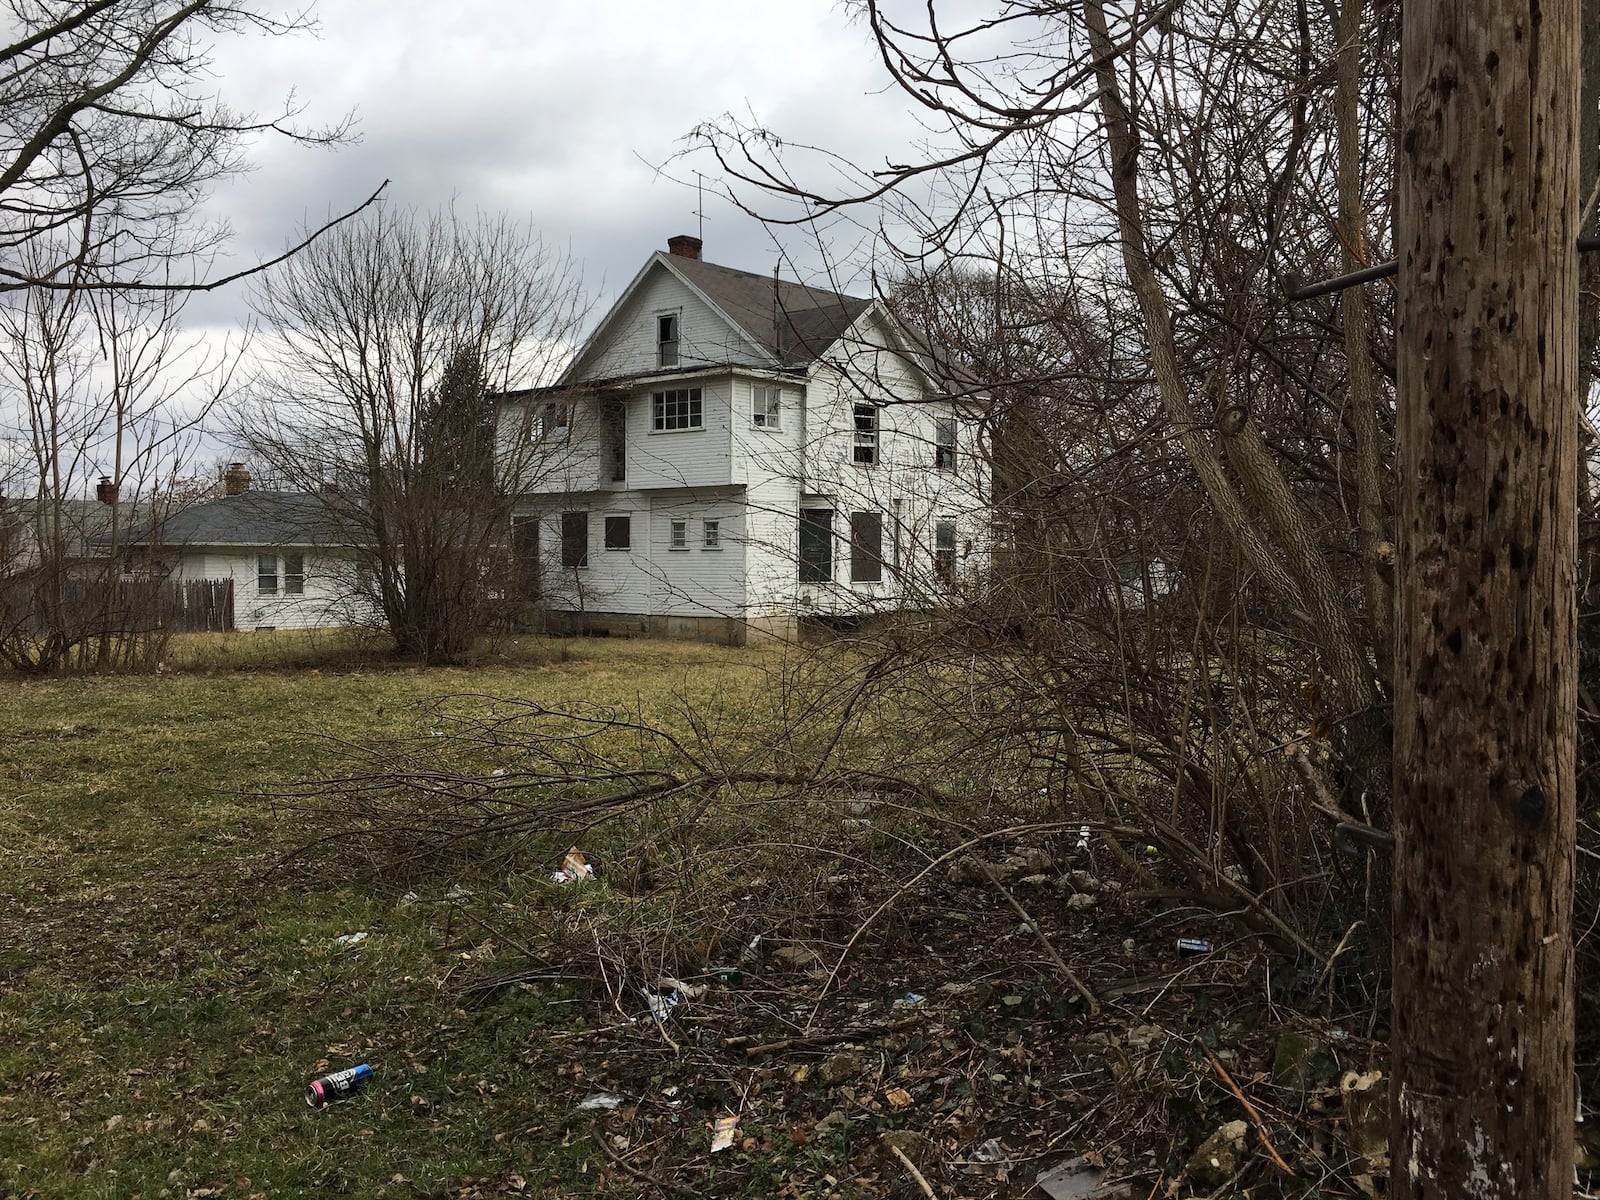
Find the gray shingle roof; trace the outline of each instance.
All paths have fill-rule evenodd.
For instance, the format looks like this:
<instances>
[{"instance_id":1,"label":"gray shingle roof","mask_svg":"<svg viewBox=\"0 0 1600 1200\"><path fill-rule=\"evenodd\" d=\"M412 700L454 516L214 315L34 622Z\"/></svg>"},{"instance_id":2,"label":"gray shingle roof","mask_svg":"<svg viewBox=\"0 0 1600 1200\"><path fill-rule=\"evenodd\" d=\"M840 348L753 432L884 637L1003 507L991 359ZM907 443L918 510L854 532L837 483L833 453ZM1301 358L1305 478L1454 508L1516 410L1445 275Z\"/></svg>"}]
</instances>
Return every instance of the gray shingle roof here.
<instances>
[{"instance_id":1,"label":"gray shingle roof","mask_svg":"<svg viewBox=\"0 0 1600 1200\"><path fill-rule=\"evenodd\" d=\"M349 544L321 496L311 493L247 491L240 494L193 505L170 516L157 527L157 539L161 545L237 545L254 546L335 545ZM147 544L146 531L139 531L132 544Z\"/></svg>"},{"instance_id":2,"label":"gray shingle roof","mask_svg":"<svg viewBox=\"0 0 1600 1200\"><path fill-rule=\"evenodd\" d=\"M818 358L871 305L872 301L812 287L770 276L728 268L697 259L659 254L762 346L775 354L785 365L802 366Z\"/></svg>"}]
</instances>

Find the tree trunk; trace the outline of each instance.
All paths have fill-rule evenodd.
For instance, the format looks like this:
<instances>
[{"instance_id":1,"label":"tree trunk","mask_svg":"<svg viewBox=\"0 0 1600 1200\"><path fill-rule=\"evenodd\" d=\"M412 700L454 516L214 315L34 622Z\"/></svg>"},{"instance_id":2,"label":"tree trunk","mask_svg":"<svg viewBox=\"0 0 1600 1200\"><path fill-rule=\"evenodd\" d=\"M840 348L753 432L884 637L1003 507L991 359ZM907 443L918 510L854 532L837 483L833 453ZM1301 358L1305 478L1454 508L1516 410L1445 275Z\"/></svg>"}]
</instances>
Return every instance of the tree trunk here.
<instances>
[{"instance_id":1,"label":"tree trunk","mask_svg":"<svg viewBox=\"0 0 1600 1200\"><path fill-rule=\"evenodd\" d=\"M1573 1166L1573 950L1570 924L1574 850L1576 365L1575 359L1578 0L1545 0L1531 8L1469 0L1408 4L1402 43L1402 145L1398 189L1400 585L1396 679L1394 982L1395 1156L1392 1187L1395 1197L1542 1200L1571 1194Z\"/></svg>"}]
</instances>

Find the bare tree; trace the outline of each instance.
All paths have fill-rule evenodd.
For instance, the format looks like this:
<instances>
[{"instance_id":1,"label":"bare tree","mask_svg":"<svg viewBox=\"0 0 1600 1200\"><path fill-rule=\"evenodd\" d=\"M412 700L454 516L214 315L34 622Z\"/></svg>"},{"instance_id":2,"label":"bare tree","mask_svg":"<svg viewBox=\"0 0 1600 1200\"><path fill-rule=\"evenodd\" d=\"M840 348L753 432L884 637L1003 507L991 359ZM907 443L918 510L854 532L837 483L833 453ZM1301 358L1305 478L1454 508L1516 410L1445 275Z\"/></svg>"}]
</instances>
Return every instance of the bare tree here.
<instances>
[{"instance_id":1,"label":"bare tree","mask_svg":"<svg viewBox=\"0 0 1600 1200\"><path fill-rule=\"evenodd\" d=\"M301 124L293 103L264 118L231 110L208 89L211 42L224 36L284 36L311 28L307 17L273 17L246 0L19 0L8 7L7 44L0 49L0 342L10 386L0 406L9 528L4 611L0 626L7 662L32 669L122 665L143 654L155 617L130 612L130 596L152 593L121 579L131 524L163 515L167 483L180 471L195 428L226 380L226 355L208 358L177 333L183 297L260 271L262 264L222 276L213 272L228 230L200 219L201 205L212 185L248 169L247 142L265 133L312 145L334 145L347 137L347 122L321 128Z\"/></svg>"},{"instance_id":2,"label":"bare tree","mask_svg":"<svg viewBox=\"0 0 1600 1200\"><path fill-rule=\"evenodd\" d=\"M483 628L491 598L505 586L502 568L514 497L541 474L561 448L545 407L503 400L510 392L549 381L568 354L587 310L575 263L502 217L463 224L447 213L428 217L379 208L363 221L331 232L264 281L255 295L271 361L237 427L239 441L289 487L320 493L362 568L350 586L373 601L401 652L440 662L460 659Z\"/></svg>"},{"instance_id":3,"label":"bare tree","mask_svg":"<svg viewBox=\"0 0 1600 1200\"><path fill-rule=\"evenodd\" d=\"M1179 559L1185 638L1124 613L1049 641L1041 692L1056 699L1057 745L1086 805L1100 799L1181 834L1209 814L1213 867L1288 886L1384 844L1391 788L1399 795L1396 980L1399 1099L1397 1185L1409 1195L1557 1195L1570 1186L1571 605L1573 270L1578 6L1564 3L1534 23L1465 3L1406 11L1407 80L1394 56L1396 6L1300 2L1124 8L1103 3L1004 5L977 17L862 0L862 12L890 75L936 122L926 159L869 173L831 162L854 186L817 188L782 140L727 122L702 132L753 206L799 221L874 202L905 261L966 260L994 284L993 347L1048 331L1060 354L989 358L1034 429L1034 468L1017 472L1064 557L1117 530L1118 497L1132 495L1157 544L1178 550L1185 525L1210 534ZM1402 218L1401 296L1418 307L1397 353L1388 289L1289 306L1297 280L1381 261L1394 215L1388 184L1398 155L1417 207ZM1150 766L1175 796L1166 812L1096 764L1108 747ZM1249 843L1289 807L1337 821L1336 846L1291 827L1265 856ZM1405 501L1406 615L1394 615L1395 476ZM1130 353L1095 364L1086 331L1118 325L1137 331ZM1085 276L1105 284L1104 320L1086 322L1067 302ZM1365 918L1381 928L1388 894L1367 853ZM1256 611L1274 633L1255 649L1235 632ZM1397 356L1408 450L1395 460ZM1106 424L1061 419L1100 404ZM1054 606L1045 636L1074 621Z\"/></svg>"},{"instance_id":4,"label":"bare tree","mask_svg":"<svg viewBox=\"0 0 1600 1200\"><path fill-rule=\"evenodd\" d=\"M348 137L348 121L324 128L302 124L293 103L266 117L234 111L206 89L211 39L227 36L283 36L311 29L308 17L275 18L246 0L21 0L11 6L10 43L0 48L0 112L5 115L0 156L0 289L107 290L187 290L216 288L261 269L260 265L220 277L207 274L227 229L194 220L208 186L247 169L245 141L266 132L307 144L334 145Z\"/></svg>"}]
</instances>

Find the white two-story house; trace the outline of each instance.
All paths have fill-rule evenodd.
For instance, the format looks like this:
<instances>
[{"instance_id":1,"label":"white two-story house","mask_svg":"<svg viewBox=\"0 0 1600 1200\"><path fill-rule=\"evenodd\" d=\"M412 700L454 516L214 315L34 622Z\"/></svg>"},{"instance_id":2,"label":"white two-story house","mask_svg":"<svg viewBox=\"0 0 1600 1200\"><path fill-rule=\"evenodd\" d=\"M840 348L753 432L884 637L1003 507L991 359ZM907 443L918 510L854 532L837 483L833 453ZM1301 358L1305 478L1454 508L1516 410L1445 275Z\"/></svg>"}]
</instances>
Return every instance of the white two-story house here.
<instances>
[{"instance_id":1,"label":"white two-story house","mask_svg":"<svg viewBox=\"0 0 1600 1200\"><path fill-rule=\"evenodd\" d=\"M512 539L521 594L538 597L556 625L744 643L752 633L794 638L809 624L841 626L875 614L935 609L988 560L990 474L980 412L936 381L904 332L880 303L703 262L700 238L674 237L668 253L654 253L599 324L556 386L511 396L502 435L538 441L538 469L515 485L520 495Z\"/></svg>"}]
</instances>

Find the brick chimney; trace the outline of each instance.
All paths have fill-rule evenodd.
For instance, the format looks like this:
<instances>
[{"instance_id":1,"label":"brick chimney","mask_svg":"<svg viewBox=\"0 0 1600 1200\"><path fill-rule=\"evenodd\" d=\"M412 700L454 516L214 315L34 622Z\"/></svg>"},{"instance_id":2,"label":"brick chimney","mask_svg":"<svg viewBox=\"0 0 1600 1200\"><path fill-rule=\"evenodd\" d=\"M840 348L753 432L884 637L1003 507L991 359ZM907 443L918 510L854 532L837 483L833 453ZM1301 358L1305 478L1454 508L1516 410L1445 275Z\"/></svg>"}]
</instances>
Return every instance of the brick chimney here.
<instances>
[{"instance_id":1,"label":"brick chimney","mask_svg":"<svg viewBox=\"0 0 1600 1200\"><path fill-rule=\"evenodd\" d=\"M241 494L249 490L252 478L248 469L243 462L234 462L229 464L222 478L225 496L233 496Z\"/></svg>"},{"instance_id":2,"label":"brick chimney","mask_svg":"<svg viewBox=\"0 0 1600 1200\"><path fill-rule=\"evenodd\" d=\"M695 260L700 260L702 256L703 243L701 238L690 235L679 235L668 238L668 246L670 254L677 256Z\"/></svg>"},{"instance_id":3,"label":"brick chimney","mask_svg":"<svg viewBox=\"0 0 1600 1200\"><path fill-rule=\"evenodd\" d=\"M110 476L101 476L97 484L96 491L97 501L108 506L117 504L119 488L117 484L113 482Z\"/></svg>"}]
</instances>

